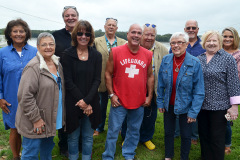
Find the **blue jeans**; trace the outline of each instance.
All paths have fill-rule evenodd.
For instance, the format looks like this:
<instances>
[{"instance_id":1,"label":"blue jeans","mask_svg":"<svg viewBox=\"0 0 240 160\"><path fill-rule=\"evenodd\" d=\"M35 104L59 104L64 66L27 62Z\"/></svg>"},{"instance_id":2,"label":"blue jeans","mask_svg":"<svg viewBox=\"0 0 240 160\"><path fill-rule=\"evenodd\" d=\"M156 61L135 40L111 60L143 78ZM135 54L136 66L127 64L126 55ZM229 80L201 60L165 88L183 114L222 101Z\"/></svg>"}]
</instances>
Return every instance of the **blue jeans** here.
<instances>
[{"instance_id":1,"label":"blue jeans","mask_svg":"<svg viewBox=\"0 0 240 160\"><path fill-rule=\"evenodd\" d=\"M127 117L127 130L125 139L124 143L122 147L122 154L125 159L133 159L135 155L135 150L138 144L140 135L139 132L141 125L144 113L144 108L140 107L136 109L126 109L122 106L114 107L111 106L110 111L108 125L108 129L106 141L105 146L105 151L102 155L102 159L105 160L113 160L116 149L116 144L118 137L118 135L125 117Z\"/></svg>"},{"instance_id":2,"label":"blue jeans","mask_svg":"<svg viewBox=\"0 0 240 160\"><path fill-rule=\"evenodd\" d=\"M107 91L105 92L98 92L100 99L101 115L102 122L101 122L96 130L99 132L103 132L104 130L105 123L106 119L107 106L108 102L108 93Z\"/></svg>"},{"instance_id":3,"label":"blue jeans","mask_svg":"<svg viewBox=\"0 0 240 160\"><path fill-rule=\"evenodd\" d=\"M169 106L169 110L164 112L164 118L165 142L165 158L173 158L174 154L174 135L176 119L176 115L174 113L174 106ZM189 156L190 149L191 145L191 137L192 125L191 123L187 123L187 114L180 114L179 116L179 120L181 139L181 160L188 160Z\"/></svg>"},{"instance_id":4,"label":"blue jeans","mask_svg":"<svg viewBox=\"0 0 240 160\"><path fill-rule=\"evenodd\" d=\"M192 132L191 139L196 140L197 140L199 136L198 135L198 122L197 119L195 123L194 121L192 124ZM179 120L179 118L177 115L176 121L175 132L174 137L176 137L180 136Z\"/></svg>"},{"instance_id":5,"label":"blue jeans","mask_svg":"<svg viewBox=\"0 0 240 160\"><path fill-rule=\"evenodd\" d=\"M79 126L76 130L69 134L68 135L68 145L69 159L72 160L77 160L79 156L79 141L80 131L82 135L82 160L90 160L91 158L93 142L93 134L94 130L91 128L91 124L89 118L86 116L83 117L83 118L79 120Z\"/></svg>"},{"instance_id":6,"label":"blue jeans","mask_svg":"<svg viewBox=\"0 0 240 160\"><path fill-rule=\"evenodd\" d=\"M52 160L52 154L51 156L52 148L53 150L55 143L53 142L53 138L55 137L44 138L34 139L27 138L23 136L22 147L23 148L22 153L21 159L24 160L39 160L38 155L40 151L40 159L43 160Z\"/></svg>"},{"instance_id":7,"label":"blue jeans","mask_svg":"<svg viewBox=\"0 0 240 160\"><path fill-rule=\"evenodd\" d=\"M151 105L150 107L144 107L144 115L140 130L140 140L138 140L142 143L146 142L152 139L155 131L155 123L157 116L157 106L155 100L155 98L152 98ZM123 139L125 139L126 131L127 127L126 118L125 119L122 126L121 135Z\"/></svg>"},{"instance_id":8,"label":"blue jeans","mask_svg":"<svg viewBox=\"0 0 240 160\"><path fill-rule=\"evenodd\" d=\"M225 147L230 147L231 145L231 144L232 130L230 125L230 121L227 121L226 133L225 138Z\"/></svg>"}]
</instances>

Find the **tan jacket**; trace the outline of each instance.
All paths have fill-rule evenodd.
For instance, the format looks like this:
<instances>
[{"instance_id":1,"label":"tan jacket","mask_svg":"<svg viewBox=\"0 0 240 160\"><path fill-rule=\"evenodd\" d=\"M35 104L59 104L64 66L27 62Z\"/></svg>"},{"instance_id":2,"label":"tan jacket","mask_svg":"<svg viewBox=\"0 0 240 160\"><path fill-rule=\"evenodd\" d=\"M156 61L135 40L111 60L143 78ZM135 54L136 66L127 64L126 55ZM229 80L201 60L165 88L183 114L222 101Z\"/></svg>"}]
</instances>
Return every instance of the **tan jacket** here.
<instances>
[{"instance_id":1,"label":"tan jacket","mask_svg":"<svg viewBox=\"0 0 240 160\"><path fill-rule=\"evenodd\" d=\"M162 60L163 57L169 53L167 48L162 44L159 42L155 41L154 55L154 59L155 71L154 80L155 78L154 90L156 95L157 95L157 91L158 79L158 75L160 67Z\"/></svg>"},{"instance_id":2,"label":"tan jacket","mask_svg":"<svg viewBox=\"0 0 240 160\"><path fill-rule=\"evenodd\" d=\"M103 92L107 91L106 85L105 82L105 76L106 64L109 57L108 49L107 46L106 42L105 35L104 36L96 38L94 42L94 44L98 52L99 51L102 55L102 66L101 79L101 83L98 90L99 92ZM120 38L116 37L117 39L117 46L119 46L125 44L126 42L125 40Z\"/></svg>"},{"instance_id":3,"label":"tan jacket","mask_svg":"<svg viewBox=\"0 0 240 160\"><path fill-rule=\"evenodd\" d=\"M16 116L16 120L15 125L19 133L23 136L30 138L42 138L54 136L56 135L56 121L58 105L59 95L59 89L57 83L49 71L46 63L40 53L37 53L37 56L32 59L26 66L23 71L18 91L18 102L19 102L17 111ZM65 126L65 104L64 100L65 94L64 80L62 67L57 56L53 55L52 58L53 61L57 67L59 74L61 78L62 90L62 110L63 116L62 125ZM38 135L33 132L34 126L33 124L42 118L45 123L45 128L46 130L44 134Z\"/></svg>"}]
</instances>

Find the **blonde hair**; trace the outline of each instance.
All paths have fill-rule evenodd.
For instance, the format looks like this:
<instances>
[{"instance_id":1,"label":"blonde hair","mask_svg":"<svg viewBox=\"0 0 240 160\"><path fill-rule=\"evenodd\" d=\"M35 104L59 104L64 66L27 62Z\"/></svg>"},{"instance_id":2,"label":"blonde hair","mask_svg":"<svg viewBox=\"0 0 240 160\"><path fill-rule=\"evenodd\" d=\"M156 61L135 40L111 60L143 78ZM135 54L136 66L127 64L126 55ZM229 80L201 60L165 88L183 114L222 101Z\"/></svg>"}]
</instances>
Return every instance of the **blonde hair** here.
<instances>
[{"instance_id":1,"label":"blonde hair","mask_svg":"<svg viewBox=\"0 0 240 160\"><path fill-rule=\"evenodd\" d=\"M217 31L211 30L212 31L208 31L203 34L201 40L202 40L201 43L203 49L206 49L205 46L206 41L211 37L214 35L217 35L219 41L219 45L220 49L222 48L223 40L223 38L221 34Z\"/></svg>"},{"instance_id":2,"label":"blonde hair","mask_svg":"<svg viewBox=\"0 0 240 160\"><path fill-rule=\"evenodd\" d=\"M236 29L232 27L228 27L226 28L222 31L222 35L223 35L225 31L230 31L233 35L233 40L234 38L233 43L233 47L231 48L236 49L240 48L239 47L239 43L240 39L239 40L239 35Z\"/></svg>"}]
</instances>

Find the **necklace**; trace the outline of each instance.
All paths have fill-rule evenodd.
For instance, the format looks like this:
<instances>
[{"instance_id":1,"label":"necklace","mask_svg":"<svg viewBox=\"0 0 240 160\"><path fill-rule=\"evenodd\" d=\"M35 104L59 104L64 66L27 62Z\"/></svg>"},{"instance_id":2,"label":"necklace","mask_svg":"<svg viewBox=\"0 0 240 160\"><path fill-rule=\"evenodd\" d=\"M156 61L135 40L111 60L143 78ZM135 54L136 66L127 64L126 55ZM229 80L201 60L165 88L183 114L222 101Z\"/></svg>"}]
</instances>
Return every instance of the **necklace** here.
<instances>
[{"instance_id":1,"label":"necklace","mask_svg":"<svg viewBox=\"0 0 240 160\"><path fill-rule=\"evenodd\" d=\"M175 57L174 55L174 59L175 65L178 67L175 68L175 72L179 72L180 68L179 70L179 67L183 62L185 58L185 56L181 63L177 65L175 58Z\"/></svg>"},{"instance_id":2,"label":"necklace","mask_svg":"<svg viewBox=\"0 0 240 160\"><path fill-rule=\"evenodd\" d=\"M78 51L78 55L79 59L85 60L87 58L88 54L87 52L82 52Z\"/></svg>"}]
</instances>

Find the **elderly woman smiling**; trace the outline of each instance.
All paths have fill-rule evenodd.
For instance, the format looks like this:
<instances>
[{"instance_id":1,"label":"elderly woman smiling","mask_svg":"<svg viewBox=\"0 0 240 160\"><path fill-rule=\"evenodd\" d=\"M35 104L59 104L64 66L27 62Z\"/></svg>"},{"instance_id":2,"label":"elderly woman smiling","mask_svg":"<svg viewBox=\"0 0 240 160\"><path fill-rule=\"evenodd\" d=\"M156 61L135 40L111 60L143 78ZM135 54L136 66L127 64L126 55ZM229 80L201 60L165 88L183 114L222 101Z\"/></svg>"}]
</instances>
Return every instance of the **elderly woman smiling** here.
<instances>
[{"instance_id":1,"label":"elderly woman smiling","mask_svg":"<svg viewBox=\"0 0 240 160\"><path fill-rule=\"evenodd\" d=\"M38 51L37 56L30 61L24 69L20 83L18 93L18 99L19 103L17 112L16 117L16 127L19 133L23 136L22 151L22 160L29 159L33 160L38 159L38 154L40 151L40 158L46 160L52 160L51 153L54 146L53 138L56 134L56 130L61 128L65 125L65 121L64 96L64 84L63 71L58 57L54 55L55 49L55 44L54 37L49 33L44 32L39 35L37 41L37 45Z\"/></svg>"},{"instance_id":2,"label":"elderly woman smiling","mask_svg":"<svg viewBox=\"0 0 240 160\"><path fill-rule=\"evenodd\" d=\"M200 112L198 118L199 135L200 139L201 149L201 153L202 159L207 160L224 160L225 142L225 137L227 121L225 118L225 114L228 113L231 117L230 119L235 120L238 116L238 104L240 104L240 82L239 82L237 66L234 57L222 49L221 50L223 41L222 36L218 32L214 31L207 31L202 37L202 47L207 51L199 57L202 67L204 76L205 94L205 98Z\"/></svg>"},{"instance_id":3,"label":"elderly woman smiling","mask_svg":"<svg viewBox=\"0 0 240 160\"><path fill-rule=\"evenodd\" d=\"M174 155L174 133L175 127L176 115L179 115L179 119L181 138L181 160L188 160L191 143L191 139L192 127L191 123L196 121L197 116L200 110L202 103L204 99L204 86L202 69L199 60L185 51L188 45L188 35L185 33L178 32L174 33L170 39L170 43L172 50L173 54L166 55L163 59L160 67L159 74L157 96L157 105L161 113L164 113L165 144L165 160L171 160Z\"/></svg>"}]
</instances>

